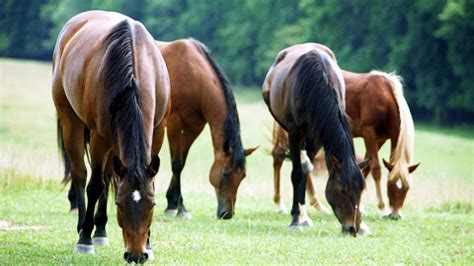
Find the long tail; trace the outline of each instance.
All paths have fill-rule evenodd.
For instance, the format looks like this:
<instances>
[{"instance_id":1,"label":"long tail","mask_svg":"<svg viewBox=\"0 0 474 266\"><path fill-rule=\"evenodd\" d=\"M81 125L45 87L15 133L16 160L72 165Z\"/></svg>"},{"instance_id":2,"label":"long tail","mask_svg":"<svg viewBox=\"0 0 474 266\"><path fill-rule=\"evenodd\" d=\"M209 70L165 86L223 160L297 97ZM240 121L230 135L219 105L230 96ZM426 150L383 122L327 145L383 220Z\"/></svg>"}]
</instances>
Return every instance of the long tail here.
<instances>
[{"instance_id":1,"label":"long tail","mask_svg":"<svg viewBox=\"0 0 474 266\"><path fill-rule=\"evenodd\" d=\"M57 142L61 157L63 161L64 167L64 176L62 182L65 186L71 179L70 173L71 171L71 164L66 152L63 139L62 132L62 126L60 121L58 117L57 122Z\"/></svg>"},{"instance_id":2,"label":"long tail","mask_svg":"<svg viewBox=\"0 0 474 266\"><path fill-rule=\"evenodd\" d=\"M343 93L343 88L336 88L332 86L338 82L330 80L330 71L335 71L331 67L326 57L317 51L311 51L297 58L290 75L294 75L291 85L291 91L295 96L298 103L295 108L305 108L300 110L309 114L311 122L309 126L312 133L321 143L325 149L326 156L332 155L336 157L342 165L343 171L347 174L341 175L342 184L349 186L355 185L361 189L366 185L355 162L355 155L350 125L346 117L345 112L338 96ZM330 163L332 160L325 160Z\"/></svg>"},{"instance_id":3,"label":"long tail","mask_svg":"<svg viewBox=\"0 0 474 266\"><path fill-rule=\"evenodd\" d=\"M193 39L195 43L202 51L218 77L222 87L225 97L228 111L224 126L224 136L225 140L224 145L224 150L232 149L232 158L233 166L239 169L243 168L245 165L245 160L244 149L241 141L240 130L240 124L236 105L230 82L216 61L211 52L205 45L198 41Z\"/></svg>"}]
</instances>

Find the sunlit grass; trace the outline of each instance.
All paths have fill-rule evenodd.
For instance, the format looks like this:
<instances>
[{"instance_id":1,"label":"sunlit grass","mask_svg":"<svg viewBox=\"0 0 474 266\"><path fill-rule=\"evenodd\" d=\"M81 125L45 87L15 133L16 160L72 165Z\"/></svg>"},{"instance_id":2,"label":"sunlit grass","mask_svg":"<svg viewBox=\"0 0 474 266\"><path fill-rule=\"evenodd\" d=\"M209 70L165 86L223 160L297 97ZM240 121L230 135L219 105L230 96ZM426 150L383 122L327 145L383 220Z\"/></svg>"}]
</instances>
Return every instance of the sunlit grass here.
<instances>
[{"instance_id":1,"label":"sunlit grass","mask_svg":"<svg viewBox=\"0 0 474 266\"><path fill-rule=\"evenodd\" d=\"M421 162L421 166L413 175L413 182L404 211L404 219L397 222L381 219L375 207L375 199L372 179L368 178L368 190L364 197L369 213L366 220L373 232L373 236L354 239L342 236L334 215L322 215L310 212L316 226L296 234L287 234L290 216L275 213L272 201L273 185L272 159L269 155L271 135L272 119L263 102L258 88L236 88L235 92L238 104L244 147L261 146L247 161L247 177L240 186L237 204L237 215L230 221L216 221L215 216L216 201L213 189L208 180L208 173L213 157L208 126L192 147L182 177L184 201L193 214L191 222L162 216L165 205L164 195L171 175L168 147L166 141L161 152L162 166L156 180L158 204L155 213L152 235L157 264L174 264L178 263L209 264L268 264L272 263L309 264L319 263L342 264L395 264L399 263L422 264L452 263L469 264L473 262L474 241L473 237L474 171L474 138L470 128L440 129L427 125L417 125L415 161ZM97 248L95 256L75 255L73 251L77 237L75 231L76 216L67 213L69 207L65 192L60 184L62 170L56 146L56 120L50 92L51 66L45 63L0 59L0 220L6 220L16 225L47 225L47 230L4 231L0 227L0 264L122 264L123 243L115 218L114 208L111 203L109 220L111 247ZM286 161L282 173L282 192L288 208L291 200L290 163ZM325 176L317 176L316 181L318 195L324 200ZM356 139L357 154L364 154L363 141ZM380 153L380 158L389 158L389 142ZM384 169L383 185L387 177Z\"/></svg>"}]
</instances>

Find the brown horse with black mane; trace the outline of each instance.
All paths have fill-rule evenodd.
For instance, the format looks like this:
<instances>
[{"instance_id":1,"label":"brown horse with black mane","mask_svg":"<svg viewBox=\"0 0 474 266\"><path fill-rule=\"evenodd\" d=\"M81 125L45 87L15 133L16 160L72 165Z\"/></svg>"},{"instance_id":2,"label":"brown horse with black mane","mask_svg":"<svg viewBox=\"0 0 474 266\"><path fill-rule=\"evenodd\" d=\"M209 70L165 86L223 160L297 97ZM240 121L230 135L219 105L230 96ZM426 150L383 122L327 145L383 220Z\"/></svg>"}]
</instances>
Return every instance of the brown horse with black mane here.
<instances>
[{"instance_id":1,"label":"brown horse with black mane","mask_svg":"<svg viewBox=\"0 0 474 266\"><path fill-rule=\"evenodd\" d=\"M115 172L117 188L116 202L118 222L122 229L125 245L124 259L128 262L145 262L151 252L149 237L154 205L154 191L153 176L157 173L160 163L158 156L164 137L164 127L163 120L168 109L169 87L169 78L164 60L152 37L142 24L118 13L98 11L83 12L72 18L63 28L58 37L53 56L53 78L52 91L58 117L58 138L63 152L66 168L65 181L71 180L75 191L79 217L77 228L79 240L76 246L76 253L94 253L94 245L107 244L105 225L107 221L106 211L107 189L112 172ZM92 173L87 187L88 205L85 209L84 193L87 175L84 159L86 142L90 142L90 158ZM94 208L99 199L99 210L94 218ZM91 236L95 223L96 227L93 242Z\"/></svg>"},{"instance_id":2,"label":"brown horse with black mane","mask_svg":"<svg viewBox=\"0 0 474 266\"><path fill-rule=\"evenodd\" d=\"M266 77L263 86L263 98L275 120L288 132L290 154L293 167L291 177L293 188L292 221L290 225L290 231L305 226L311 226L312 222L309 218L304 208L305 200L306 174L303 170L300 156L302 149L306 150L308 156L312 161L320 148L324 147L329 178L326 188L326 197L342 227L343 232L351 233L355 236L359 231L363 232L367 229L365 225L361 225L361 217L359 208L361 193L365 186L365 181L356 162L350 126L345 114L345 87L341 71L331 50L323 45L312 43L305 43L287 48L279 52Z\"/></svg>"},{"instance_id":3,"label":"brown horse with black mane","mask_svg":"<svg viewBox=\"0 0 474 266\"><path fill-rule=\"evenodd\" d=\"M215 190L218 202L217 213L217 218L230 219L234 213L238 187L246 174L245 157L252 153L256 148L244 150L241 140L239 118L230 83L206 46L193 39L184 39L171 42L157 42L165 60L170 74L172 106L170 115L167 122L167 132L170 148L173 175L166 195L168 203L165 213L190 218L190 214L185 208L181 191L181 173L184 167L189 150L192 144L202 131L206 123L209 123L214 151L214 162L210 170L209 179Z\"/></svg>"},{"instance_id":4,"label":"brown horse with black mane","mask_svg":"<svg viewBox=\"0 0 474 266\"><path fill-rule=\"evenodd\" d=\"M342 71L346 87L346 111L350 118L353 137L362 137L365 143L366 151L366 158L371 158L370 167L364 168L363 173L366 178L370 171L374 177L379 210L383 210L385 206L382 196L380 180L381 176L381 169L378 156L378 152L387 139L391 139L391 149L390 162L383 161L389 172L387 183L387 193L391 210L389 217L398 220L401 216L401 210L411 183L410 175L420 164L413 165L414 141L414 126L410 111L403 95L402 85L398 76L377 71L373 71L369 73L354 73L346 71ZM273 152L275 176L275 195L274 200L280 210L281 204L279 190L279 174L282 162L281 158L288 146L286 143L287 133L279 127L275 125L273 137L274 147ZM308 178L308 190L311 198L319 205L311 180Z\"/></svg>"}]
</instances>

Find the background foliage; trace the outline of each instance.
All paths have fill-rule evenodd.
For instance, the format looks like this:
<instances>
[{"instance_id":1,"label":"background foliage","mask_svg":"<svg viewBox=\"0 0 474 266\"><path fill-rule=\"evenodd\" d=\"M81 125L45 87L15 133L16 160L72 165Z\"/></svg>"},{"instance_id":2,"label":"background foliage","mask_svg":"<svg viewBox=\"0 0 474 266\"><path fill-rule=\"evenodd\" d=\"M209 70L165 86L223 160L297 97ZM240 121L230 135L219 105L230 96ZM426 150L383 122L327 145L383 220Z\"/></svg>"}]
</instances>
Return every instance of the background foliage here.
<instances>
[{"instance_id":1,"label":"background foliage","mask_svg":"<svg viewBox=\"0 0 474 266\"><path fill-rule=\"evenodd\" d=\"M172 40L191 36L207 44L215 54L233 83L248 86L259 86L277 51L292 44L311 41L326 44L334 51L342 68L352 71L365 72L375 69L397 72L404 77L407 97L415 117L419 119L429 119L441 123L474 123L474 0L276 0L272 1L250 0L215 0L211 1L171 0L19 0L5 0L0 3L0 56L46 60L50 60L53 47L59 31L69 18L82 11L93 9L113 10L142 21L156 39Z\"/></svg>"}]
</instances>

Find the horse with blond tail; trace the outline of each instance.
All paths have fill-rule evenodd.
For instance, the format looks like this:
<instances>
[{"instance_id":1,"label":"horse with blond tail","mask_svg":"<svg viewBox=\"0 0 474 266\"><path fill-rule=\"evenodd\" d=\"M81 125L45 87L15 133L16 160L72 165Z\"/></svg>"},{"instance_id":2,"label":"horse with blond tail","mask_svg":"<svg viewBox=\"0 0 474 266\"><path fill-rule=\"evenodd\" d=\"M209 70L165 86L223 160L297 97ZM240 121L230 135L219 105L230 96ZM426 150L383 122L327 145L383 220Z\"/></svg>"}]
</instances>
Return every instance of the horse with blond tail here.
<instances>
[{"instance_id":1,"label":"horse with blond tail","mask_svg":"<svg viewBox=\"0 0 474 266\"><path fill-rule=\"evenodd\" d=\"M390 208L389 217L395 219L401 219L401 211L408 191L411 185L410 175L420 164L413 164L414 146L414 123L407 103L404 97L402 84L399 76L378 71L372 71L368 73L354 73L342 70L343 77L346 85L346 111L350 119L353 137L363 137L366 149L365 158L371 158L369 166L362 170L365 177L371 172L375 182L376 192L379 209L384 210L385 206L381 190L381 167L377 152L389 138L391 142L391 153L389 162L383 160L384 165L389 171L387 182L387 192ZM279 137L274 144L273 157L277 161L281 148L282 133L276 133ZM311 198L317 201L311 179L308 177L308 191ZM280 196L275 189L276 199L275 203L281 208Z\"/></svg>"}]
</instances>

